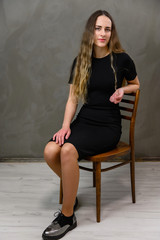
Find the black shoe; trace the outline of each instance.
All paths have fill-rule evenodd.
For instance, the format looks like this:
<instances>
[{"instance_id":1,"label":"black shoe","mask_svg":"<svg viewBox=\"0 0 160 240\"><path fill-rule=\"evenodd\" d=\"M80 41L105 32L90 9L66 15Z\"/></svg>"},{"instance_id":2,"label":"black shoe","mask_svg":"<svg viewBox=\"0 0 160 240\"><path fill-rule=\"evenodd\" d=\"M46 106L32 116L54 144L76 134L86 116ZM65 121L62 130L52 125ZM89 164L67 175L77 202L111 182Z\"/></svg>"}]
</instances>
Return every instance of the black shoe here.
<instances>
[{"instance_id":1,"label":"black shoe","mask_svg":"<svg viewBox=\"0 0 160 240\"><path fill-rule=\"evenodd\" d=\"M60 211L58 214L58 215L53 221L44 231L42 235L42 238L45 240L59 239L63 237L67 232L72 230L73 229L77 226L77 223L76 218L74 214L70 217L68 218L64 216Z\"/></svg>"},{"instance_id":2,"label":"black shoe","mask_svg":"<svg viewBox=\"0 0 160 240\"><path fill-rule=\"evenodd\" d=\"M74 207L74 211L76 211L78 206L78 199L77 196L75 202Z\"/></svg>"}]
</instances>

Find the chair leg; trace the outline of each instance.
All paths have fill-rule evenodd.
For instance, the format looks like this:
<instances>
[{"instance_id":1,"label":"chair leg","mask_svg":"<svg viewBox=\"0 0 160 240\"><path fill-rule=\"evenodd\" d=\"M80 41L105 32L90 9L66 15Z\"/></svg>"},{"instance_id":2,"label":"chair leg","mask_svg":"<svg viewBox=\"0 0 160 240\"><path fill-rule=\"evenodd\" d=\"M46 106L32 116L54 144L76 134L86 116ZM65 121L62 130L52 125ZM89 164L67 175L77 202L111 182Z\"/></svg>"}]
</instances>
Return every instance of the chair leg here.
<instances>
[{"instance_id":1,"label":"chair leg","mask_svg":"<svg viewBox=\"0 0 160 240\"><path fill-rule=\"evenodd\" d=\"M96 187L96 181L95 177L96 177L95 171L96 169L96 165L94 161L93 163L93 187Z\"/></svg>"},{"instance_id":2,"label":"chair leg","mask_svg":"<svg viewBox=\"0 0 160 240\"><path fill-rule=\"evenodd\" d=\"M96 164L95 162L96 172L96 208L97 218L97 222L100 222L100 218L101 202L101 162L97 162Z\"/></svg>"},{"instance_id":3,"label":"chair leg","mask_svg":"<svg viewBox=\"0 0 160 240\"><path fill-rule=\"evenodd\" d=\"M130 164L130 172L131 182L132 196L132 202L135 203L136 202L135 191L135 158L134 153L131 153L131 158L132 162Z\"/></svg>"},{"instance_id":4,"label":"chair leg","mask_svg":"<svg viewBox=\"0 0 160 240\"><path fill-rule=\"evenodd\" d=\"M63 194L62 184L62 180L60 178L60 190L59 199L59 203L62 204Z\"/></svg>"}]
</instances>

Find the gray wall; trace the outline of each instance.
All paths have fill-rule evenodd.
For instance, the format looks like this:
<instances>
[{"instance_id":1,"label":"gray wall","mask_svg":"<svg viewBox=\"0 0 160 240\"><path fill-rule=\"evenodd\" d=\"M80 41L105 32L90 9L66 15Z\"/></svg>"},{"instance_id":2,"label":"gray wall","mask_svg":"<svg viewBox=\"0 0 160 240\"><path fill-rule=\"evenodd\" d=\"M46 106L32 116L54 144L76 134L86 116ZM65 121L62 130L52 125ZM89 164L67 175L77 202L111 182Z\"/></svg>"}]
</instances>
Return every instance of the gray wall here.
<instances>
[{"instance_id":1,"label":"gray wall","mask_svg":"<svg viewBox=\"0 0 160 240\"><path fill-rule=\"evenodd\" d=\"M134 60L136 64L138 74L141 84L141 94L137 118L136 133L136 153L138 157L160 156L160 149L159 142L160 130L159 125L160 113L159 109L160 103L160 35L160 0L0 0L0 157L42 157L44 145L52 135L56 131L61 127L65 105L68 93L68 84L69 72L72 61L76 55L79 48L80 39L86 21L90 14L96 10L101 9L105 9L109 11L115 20L122 45Z\"/></svg>"}]
</instances>

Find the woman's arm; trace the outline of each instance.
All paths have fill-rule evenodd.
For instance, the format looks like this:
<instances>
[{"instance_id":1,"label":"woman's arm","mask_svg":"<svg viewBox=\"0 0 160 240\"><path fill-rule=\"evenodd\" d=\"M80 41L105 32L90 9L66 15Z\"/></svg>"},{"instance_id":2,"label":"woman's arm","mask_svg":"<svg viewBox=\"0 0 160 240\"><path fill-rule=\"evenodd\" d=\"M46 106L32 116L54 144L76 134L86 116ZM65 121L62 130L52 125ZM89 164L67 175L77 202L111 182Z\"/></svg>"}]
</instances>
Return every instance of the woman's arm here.
<instances>
[{"instance_id":1,"label":"woman's arm","mask_svg":"<svg viewBox=\"0 0 160 240\"><path fill-rule=\"evenodd\" d=\"M66 105L65 109L64 118L63 122L62 127L58 132L54 134L53 139L54 140L56 140L56 143L60 145L60 146L64 144L64 138L66 138L67 140L71 133L70 126L72 120L76 112L77 106L78 106L78 102L77 98L73 95L72 90L72 84L70 84L70 88L69 95Z\"/></svg>"},{"instance_id":2,"label":"woman's arm","mask_svg":"<svg viewBox=\"0 0 160 240\"><path fill-rule=\"evenodd\" d=\"M135 91L140 88L140 83L137 75L136 78L134 80L130 81L128 81L128 85L122 87L122 89L124 90L124 94L125 93L137 92Z\"/></svg>"},{"instance_id":3,"label":"woman's arm","mask_svg":"<svg viewBox=\"0 0 160 240\"><path fill-rule=\"evenodd\" d=\"M62 127L70 127L70 124L74 116L78 105L78 101L76 97L73 95L72 90L72 84L70 84L70 88L69 95L66 105L64 116L64 118L63 122Z\"/></svg>"},{"instance_id":4,"label":"woman's arm","mask_svg":"<svg viewBox=\"0 0 160 240\"><path fill-rule=\"evenodd\" d=\"M136 92L136 90L140 88L140 85L138 77L136 75L136 78L134 80L130 81L128 81L128 85L122 87L117 89L110 98L110 101L116 104L120 102L122 100L124 93L129 93Z\"/></svg>"}]
</instances>

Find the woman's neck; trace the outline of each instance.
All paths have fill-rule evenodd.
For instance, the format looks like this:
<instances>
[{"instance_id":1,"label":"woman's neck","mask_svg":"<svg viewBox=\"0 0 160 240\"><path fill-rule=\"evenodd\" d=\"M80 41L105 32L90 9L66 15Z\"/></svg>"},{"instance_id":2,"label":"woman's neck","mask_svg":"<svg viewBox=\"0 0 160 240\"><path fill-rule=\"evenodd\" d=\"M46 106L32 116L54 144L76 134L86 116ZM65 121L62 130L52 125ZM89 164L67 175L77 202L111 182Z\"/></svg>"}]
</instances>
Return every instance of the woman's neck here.
<instances>
[{"instance_id":1,"label":"woman's neck","mask_svg":"<svg viewBox=\"0 0 160 240\"><path fill-rule=\"evenodd\" d=\"M108 47L103 48L101 47L94 46L93 52L93 56L96 58L102 58L108 55L109 53Z\"/></svg>"}]
</instances>

